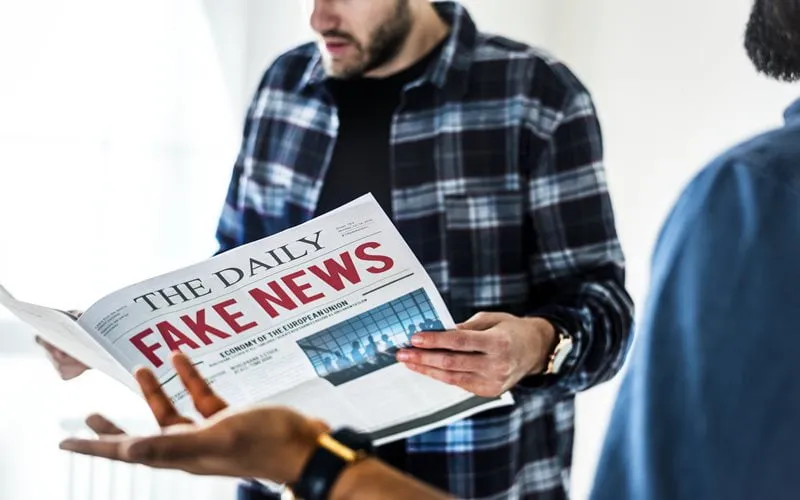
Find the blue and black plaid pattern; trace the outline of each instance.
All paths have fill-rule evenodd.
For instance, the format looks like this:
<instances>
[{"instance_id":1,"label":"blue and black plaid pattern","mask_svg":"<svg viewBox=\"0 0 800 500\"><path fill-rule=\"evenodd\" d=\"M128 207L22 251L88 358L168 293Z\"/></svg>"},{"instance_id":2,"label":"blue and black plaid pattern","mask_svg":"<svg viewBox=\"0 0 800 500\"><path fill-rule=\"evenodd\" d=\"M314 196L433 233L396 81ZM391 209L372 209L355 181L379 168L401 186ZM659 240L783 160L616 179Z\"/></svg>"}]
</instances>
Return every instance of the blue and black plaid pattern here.
<instances>
[{"instance_id":1,"label":"blue and black plaid pattern","mask_svg":"<svg viewBox=\"0 0 800 500\"><path fill-rule=\"evenodd\" d=\"M516 42L478 32L465 9L457 3L438 2L433 5L452 28L439 57L419 80L407 85L391 129L392 201L396 226L438 286L457 322L484 310L545 317L574 335L576 348L557 377L528 377L512 390L518 403L512 408L495 410L407 440L407 471L462 498L516 498L561 499L567 497L574 423L574 394L612 377L621 367L629 344L633 306L624 286L624 259L616 233L603 163L601 133L589 93L563 64L542 52ZM309 43L283 55L267 70L248 113L241 152L235 167L218 231L221 252L275 233L312 218L337 136L337 110L324 85L325 76L317 48Z\"/></svg>"}]
</instances>

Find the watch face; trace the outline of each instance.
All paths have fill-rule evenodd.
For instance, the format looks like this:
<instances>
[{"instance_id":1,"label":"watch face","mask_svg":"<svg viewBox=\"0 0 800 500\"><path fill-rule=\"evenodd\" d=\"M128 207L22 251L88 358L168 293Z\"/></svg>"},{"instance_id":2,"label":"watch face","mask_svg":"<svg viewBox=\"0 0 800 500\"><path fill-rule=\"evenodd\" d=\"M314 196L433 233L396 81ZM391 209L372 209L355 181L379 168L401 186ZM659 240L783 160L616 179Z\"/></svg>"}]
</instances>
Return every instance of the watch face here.
<instances>
[{"instance_id":1,"label":"watch face","mask_svg":"<svg viewBox=\"0 0 800 500\"><path fill-rule=\"evenodd\" d=\"M567 338L563 338L556 347L555 351L553 355L552 366L550 373L558 373L566 359L573 347L571 339Z\"/></svg>"}]
</instances>

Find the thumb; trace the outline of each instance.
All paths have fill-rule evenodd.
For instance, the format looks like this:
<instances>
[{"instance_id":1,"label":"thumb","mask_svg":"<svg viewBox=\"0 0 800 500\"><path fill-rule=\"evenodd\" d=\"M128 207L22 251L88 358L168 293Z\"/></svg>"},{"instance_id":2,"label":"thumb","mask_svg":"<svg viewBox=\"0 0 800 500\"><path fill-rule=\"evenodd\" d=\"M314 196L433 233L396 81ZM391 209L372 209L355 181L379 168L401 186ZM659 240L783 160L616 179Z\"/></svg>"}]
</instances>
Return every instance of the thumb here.
<instances>
[{"instance_id":1,"label":"thumb","mask_svg":"<svg viewBox=\"0 0 800 500\"><path fill-rule=\"evenodd\" d=\"M213 391L207 382L200 374L189 358L184 354L178 351L171 355L171 360L182 383L188 392L193 402L195 407L203 417L208 418L228 407L227 403Z\"/></svg>"},{"instance_id":2,"label":"thumb","mask_svg":"<svg viewBox=\"0 0 800 500\"><path fill-rule=\"evenodd\" d=\"M508 315L504 313L484 312L479 312L464 322L457 325L457 328L461 329L481 331L489 329L495 326L503 320L507 319Z\"/></svg>"}]
</instances>

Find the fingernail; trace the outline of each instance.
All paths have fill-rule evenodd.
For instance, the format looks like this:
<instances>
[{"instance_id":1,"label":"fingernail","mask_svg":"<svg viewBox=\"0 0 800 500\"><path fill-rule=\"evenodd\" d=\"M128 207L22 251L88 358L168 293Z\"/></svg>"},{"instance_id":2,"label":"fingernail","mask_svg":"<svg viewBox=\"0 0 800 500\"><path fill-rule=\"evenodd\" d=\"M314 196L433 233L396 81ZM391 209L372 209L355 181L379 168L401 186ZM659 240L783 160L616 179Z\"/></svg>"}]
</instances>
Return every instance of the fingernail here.
<instances>
[{"instance_id":1,"label":"fingernail","mask_svg":"<svg viewBox=\"0 0 800 500\"><path fill-rule=\"evenodd\" d=\"M418 346L423 345L424 343L424 338L421 336L413 336L411 340L412 344Z\"/></svg>"},{"instance_id":2,"label":"fingernail","mask_svg":"<svg viewBox=\"0 0 800 500\"><path fill-rule=\"evenodd\" d=\"M397 357L398 361L402 362L409 361L410 357L409 353L401 351L397 355Z\"/></svg>"}]
</instances>

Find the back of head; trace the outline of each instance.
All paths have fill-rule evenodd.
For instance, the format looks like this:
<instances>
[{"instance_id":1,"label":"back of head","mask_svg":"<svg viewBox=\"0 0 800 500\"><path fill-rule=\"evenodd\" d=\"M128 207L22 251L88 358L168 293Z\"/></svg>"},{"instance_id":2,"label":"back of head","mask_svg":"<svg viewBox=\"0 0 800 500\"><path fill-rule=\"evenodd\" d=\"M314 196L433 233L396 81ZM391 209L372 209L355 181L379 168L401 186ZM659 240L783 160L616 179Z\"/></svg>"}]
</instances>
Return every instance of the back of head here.
<instances>
[{"instance_id":1,"label":"back of head","mask_svg":"<svg viewBox=\"0 0 800 500\"><path fill-rule=\"evenodd\" d=\"M800 80L800 0L755 0L745 34L745 46L748 55L758 71L774 79L785 81L795 81Z\"/></svg>"}]
</instances>

